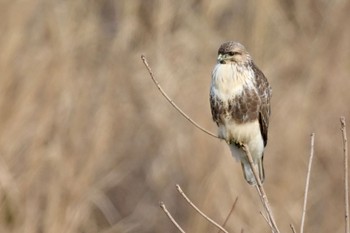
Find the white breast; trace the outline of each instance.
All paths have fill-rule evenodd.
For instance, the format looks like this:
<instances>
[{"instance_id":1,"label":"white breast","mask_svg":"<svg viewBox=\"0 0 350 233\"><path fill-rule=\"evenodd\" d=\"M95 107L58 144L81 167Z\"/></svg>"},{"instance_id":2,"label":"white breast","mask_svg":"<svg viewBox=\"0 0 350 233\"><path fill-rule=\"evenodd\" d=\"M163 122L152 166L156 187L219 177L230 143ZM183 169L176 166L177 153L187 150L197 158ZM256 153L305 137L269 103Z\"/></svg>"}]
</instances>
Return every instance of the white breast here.
<instances>
[{"instance_id":1,"label":"white breast","mask_svg":"<svg viewBox=\"0 0 350 233\"><path fill-rule=\"evenodd\" d=\"M242 69L233 63L231 64L217 64L214 68L212 75L212 80L210 94L220 99L223 103L224 107L228 107L228 101L242 94L244 88L255 89L254 80L254 73L252 69L248 68L248 70ZM249 123L239 124L235 122L228 116L222 125L219 125L219 137L227 140L233 138L238 141L243 143L247 143L255 160L260 157L261 157L264 149L262 135L261 137L260 128L258 120ZM238 148L232 145L230 147L233 153L237 149L233 154L237 159L241 159L244 154L242 151L238 152Z\"/></svg>"},{"instance_id":2,"label":"white breast","mask_svg":"<svg viewBox=\"0 0 350 233\"><path fill-rule=\"evenodd\" d=\"M217 64L214 68L212 73L211 94L216 96L224 102L229 100L242 93L244 86L250 88L254 88L254 72L249 68L246 72L246 69L242 70L240 67L233 63L229 64Z\"/></svg>"}]
</instances>

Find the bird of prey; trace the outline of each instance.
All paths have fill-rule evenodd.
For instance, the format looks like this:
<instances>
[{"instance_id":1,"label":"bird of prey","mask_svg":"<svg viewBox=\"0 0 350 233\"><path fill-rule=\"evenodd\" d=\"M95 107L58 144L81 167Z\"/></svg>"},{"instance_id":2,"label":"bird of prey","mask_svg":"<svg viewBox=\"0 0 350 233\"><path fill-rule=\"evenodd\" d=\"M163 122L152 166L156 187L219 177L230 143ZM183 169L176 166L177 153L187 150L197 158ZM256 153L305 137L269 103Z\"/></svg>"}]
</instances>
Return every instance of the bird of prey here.
<instances>
[{"instance_id":1,"label":"bird of prey","mask_svg":"<svg viewBox=\"0 0 350 233\"><path fill-rule=\"evenodd\" d=\"M265 177L263 165L263 161L264 149L267 143L270 112L270 100L272 91L267 79L262 72L254 63L251 57L243 45L237 42L230 41L222 44L218 51L217 63L213 70L210 91L210 101L212 117L218 128L218 137L225 140L229 146L233 157L240 161L246 181L252 185L257 183L246 155L242 148L243 143L247 145L252 156L254 164L258 169L260 179L262 183Z\"/></svg>"}]
</instances>

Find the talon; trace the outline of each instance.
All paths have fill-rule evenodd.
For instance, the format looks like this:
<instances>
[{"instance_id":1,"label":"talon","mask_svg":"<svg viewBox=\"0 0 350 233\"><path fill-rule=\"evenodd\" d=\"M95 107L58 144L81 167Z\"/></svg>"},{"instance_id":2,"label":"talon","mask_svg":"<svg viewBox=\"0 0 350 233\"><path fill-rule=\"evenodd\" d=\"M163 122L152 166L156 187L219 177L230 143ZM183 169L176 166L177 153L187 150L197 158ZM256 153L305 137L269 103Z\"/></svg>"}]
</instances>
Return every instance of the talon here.
<instances>
[{"instance_id":1,"label":"talon","mask_svg":"<svg viewBox=\"0 0 350 233\"><path fill-rule=\"evenodd\" d=\"M239 141L234 140L233 139L231 143L236 145L236 146L240 148L243 147L243 143Z\"/></svg>"}]
</instances>

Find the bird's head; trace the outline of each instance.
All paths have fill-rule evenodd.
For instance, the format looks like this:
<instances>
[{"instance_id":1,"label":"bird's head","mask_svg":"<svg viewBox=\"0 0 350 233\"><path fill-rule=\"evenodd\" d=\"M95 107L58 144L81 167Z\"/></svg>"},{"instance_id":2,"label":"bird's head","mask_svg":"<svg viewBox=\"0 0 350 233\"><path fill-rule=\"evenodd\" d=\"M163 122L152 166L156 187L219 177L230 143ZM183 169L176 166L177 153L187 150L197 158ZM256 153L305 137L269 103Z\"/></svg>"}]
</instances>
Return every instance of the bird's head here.
<instances>
[{"instance_id":1,"label":"bird's head","mask_svg":"<svg viewBox=\"0 0 350 233\"><path fill-rule=\"evenodd\" d=\"M237 42L230 41L222 44L219 49L218 52L217 62L221 64L229 64L234 63L242 65L251 62L251 58L249 54L243 45Z\"/></svg>"}]
</instances>

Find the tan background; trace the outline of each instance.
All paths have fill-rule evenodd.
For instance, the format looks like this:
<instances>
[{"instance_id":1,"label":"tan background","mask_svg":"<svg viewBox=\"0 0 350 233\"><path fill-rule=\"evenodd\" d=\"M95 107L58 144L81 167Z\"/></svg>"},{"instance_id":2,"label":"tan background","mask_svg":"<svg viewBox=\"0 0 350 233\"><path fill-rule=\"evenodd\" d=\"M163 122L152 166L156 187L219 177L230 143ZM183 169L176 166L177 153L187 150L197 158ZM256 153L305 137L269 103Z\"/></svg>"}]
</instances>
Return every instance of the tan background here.
<instances>
[{"instance_id":1,"label":"tan background","mask_svg":"<svg viewBox=\"0 0 350 233\"><path fill-rule=\"evenodd\" d=\"M235 198L240 196L236 208L227 225L229 232L268 232L268 227L259 213L262 208L254 188L247 185L242 176L240 165L233 160L226 145L194 128L165 101L152 83L139 55L145 54L163 87L179 106L201 125L213 132L217 129L211 119L208 98L211 71L215 63L218 46L224 41L237 40L244 44L273 86L272 116L265 162L266 178L265 187L276 215L277 222L283 232L290 232L289 223L299 228L311 133L316 132L315 158L311 182L305 232L343 232L343 168L339 116L346 115L350 126L350 26L350 1L277 1L182 0L72 1L35 0L5 1L0 4L0 232L107 232L178 232L157 205L162 199L187 232L218 232L188 206L176 192L175 183L180 184L184 190L203 211L221 223L227 215Z\"/></svg>"}]
</instances>

